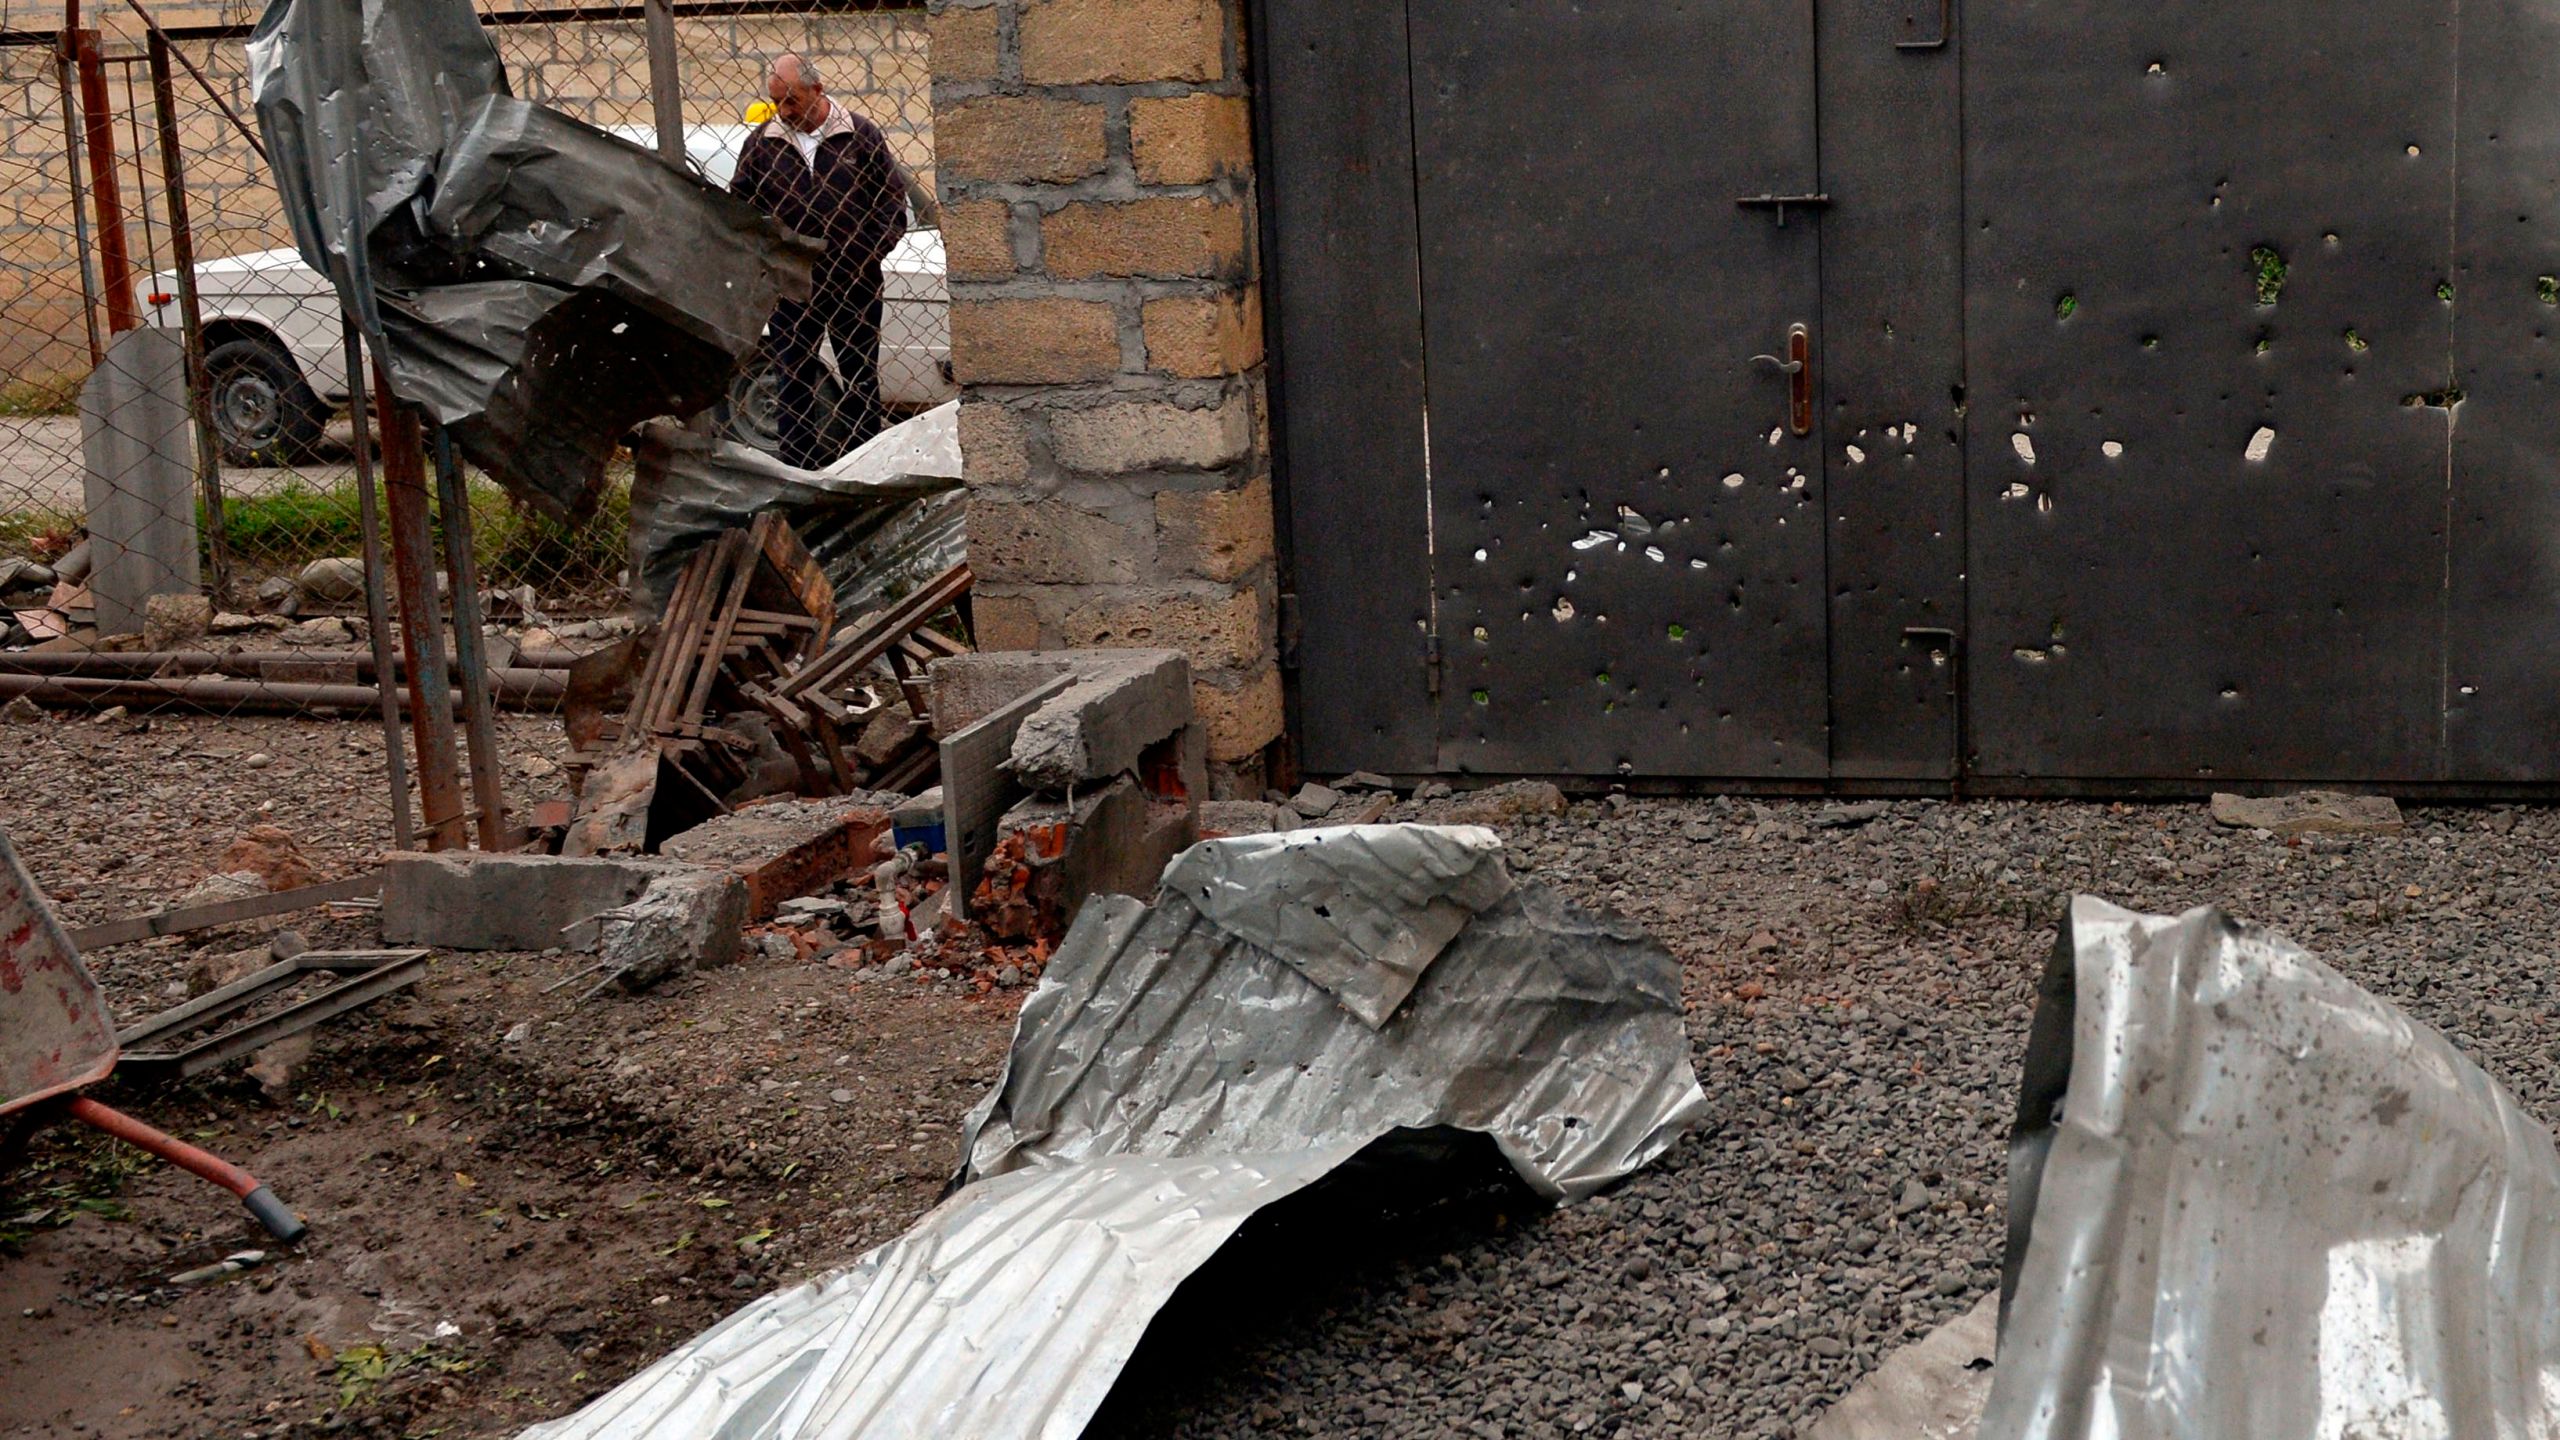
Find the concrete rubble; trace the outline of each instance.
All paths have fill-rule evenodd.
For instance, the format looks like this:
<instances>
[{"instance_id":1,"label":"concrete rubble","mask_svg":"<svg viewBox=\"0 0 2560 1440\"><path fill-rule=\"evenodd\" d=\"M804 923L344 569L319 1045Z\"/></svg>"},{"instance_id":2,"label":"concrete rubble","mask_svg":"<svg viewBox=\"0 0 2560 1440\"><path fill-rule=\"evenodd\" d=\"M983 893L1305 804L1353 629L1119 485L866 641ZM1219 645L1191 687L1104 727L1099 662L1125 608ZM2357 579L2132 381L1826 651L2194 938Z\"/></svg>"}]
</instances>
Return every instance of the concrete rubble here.
<instances>
[{"instance_id":1,"label":"concrete rubble","mask_svg":"<svg viewBox=\"0 0 2560 1440\"><path fill-rule=\"evenodd\" d=\"M935 735L948 741L1044 687L1064 683L1020 720L997 768L1024 792L998 819L982 877L966 897L970 913L1002 938L1023 939L1060 933L1095 894L1148 894L1167 863L1200 837L1200 803L1207 790L1205 730L1192 714L1190 665L1180 651L1139 649L974 654L937 661L930 670ZM988 764L970 756L946 764Z\"/></svg>"}]
</instances>

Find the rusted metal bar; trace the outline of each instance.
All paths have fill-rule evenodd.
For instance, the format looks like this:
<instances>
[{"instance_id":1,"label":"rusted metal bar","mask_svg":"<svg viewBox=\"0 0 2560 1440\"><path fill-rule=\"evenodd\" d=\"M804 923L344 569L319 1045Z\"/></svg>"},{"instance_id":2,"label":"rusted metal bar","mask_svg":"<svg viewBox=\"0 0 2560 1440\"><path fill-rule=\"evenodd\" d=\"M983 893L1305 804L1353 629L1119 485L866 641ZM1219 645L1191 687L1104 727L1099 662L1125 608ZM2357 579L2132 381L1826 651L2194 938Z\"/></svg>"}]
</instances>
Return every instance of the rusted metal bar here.
<instances>
[{"instance_id":1,"label":"rusted metal bar","mask_svg":"<svg viewBox=\"0 0 2560 1440\"><path fill-rule=\"evenodd\" d=\"M382 692L372 684L282 681L206 675L143 678L42 675L0 675L0 703L24 695L43 703L103 706L121 704L156 708L199 707L218 713L226 710L294 714L317 710L363 711L382 704ZM543 712L556 709L567 693L567 671L500 670L495 674L494 703ZM402 708L418 712L410 686L393 686L392 697ZM453 796L457 809L451 824L460 826L458 782Z\"/></svg>"},{"instance_id":2,"label":"rusted metal bar","mask_svg":"<svg viewBox=\"0 0 2560 1440\"><path fill-rule=\"evenodd\" d=\"M97 222L101 280L110 335L134 328L139 324L117 178L112 121L98 31L74 27L72 33L85 129L84 143Z\"/></svg>"},{"instance_id":3,"label":"rusted metal bar","mask_svg":"<svg viewBox=\"0 0 2560 1440\"><path fill-rule=\"evenodd\" d=\"M485 659L486 639L483 627L468 493L447 432L439 425L433 443L453 624L455 659L481 849L508 849L505 805Z\"/></svg>"},{"instance_id":4,"label":"rusted metal bar","mask_svg":"<svg viewBox=\"0 0 2560 1440\"><path fill-rule=\"evenodd\" d=\"M82 159L81 130L73 97L75 82L72 67L76 44L72 31L62 31L54 58L65 145L66 169L72 203L73 228L83 299L83 316L92 369L103 362L103 345L98 323L99 296L87 214L87 186L81 175Z\"/></svg>"},{"instance_id":5,"label":"rusted metal bar","mask_svg":"<svg viewBox=\"0 0 2560 1440\"><path fill-rule=\"evenodd\" d=\"M274 677L281 670L343 663L359 682L372 683L386 662L380 655L352 656L291 650L247 651L188 650L184 651L63 653L35 651L0 652L0 675L130 678L174 677L203 674L263 678ZM496 673L566 672L578 657L568 651L540 650L520 652L511 665L498 667ZM395 654L387 662L395 679L405 679L407 671Z\"/></svg>"},{"instance_id":6,"label":"rusted metal bar","mask_svg":"<svg viewBox=\"0 0 2560 1440\"><path fill-rule=\"evenodd\" d=\"M440 613L435 600L432 573L433 538L430 529L421 432L415 412L393 398L387 378L376 361L375 384L382 436L385 505L399 605L399 623L408 675L417 678L420 703L410 706L424 830L429 850L466 847L455 738L452 694L447 678Z\"/></svg>"},{"instance_id":7,"label":"rusted metal bar","mask_svg":"<svg viewBox=\"0 0 2560 1440\"><path fill-rule=\"evenodd\" d=\"M354 318L342 314L342 343L353 432L365 596L372 660L376 676L401 674L393 662L388 603L383 587L384 559L381 542L379 507L372 468L368 398L363 379L363 352ZM385 739L385 777L390 793L395 844L403 850L414 848L416 836L409 803L408 767L400 730L397 699L386 690L378 705Z\"/></svg>"},{"instance_id":8,"label":"rusted metal bar","mask_svg":"<svg viewBox=\"0 0 2560 1440\"><path fill-rule=\"evenodd\" d=\"M132 916L70 931L73 947L85 952L113 945L177 934L316 907L327 903L376 895L380 885L378 873L209 904Z\"/></svg>"},{"instance_id":9,"label":"rusted metal bar","mask_svg":"<svg viewBox=\"0 0 2560 1440\"><path fill-rule=\"evenodd\" d=\"M195 419L197 458L214 609L224 609L231 590L232 568L225 522L218 436L214 427L183 157L176 120L170 45L156 24L148 35L148 57L163 172L163 189L185 348L189 391Z\"/></svg>"}]
</instances>

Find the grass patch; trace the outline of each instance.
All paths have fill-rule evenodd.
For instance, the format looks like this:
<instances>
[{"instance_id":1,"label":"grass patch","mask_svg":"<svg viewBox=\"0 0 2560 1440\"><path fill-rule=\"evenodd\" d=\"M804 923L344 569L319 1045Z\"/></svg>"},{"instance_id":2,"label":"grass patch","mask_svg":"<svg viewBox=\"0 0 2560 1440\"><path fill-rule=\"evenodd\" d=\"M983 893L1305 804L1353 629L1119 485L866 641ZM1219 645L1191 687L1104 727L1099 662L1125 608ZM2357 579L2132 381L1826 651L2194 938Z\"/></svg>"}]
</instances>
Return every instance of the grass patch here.
<instances>
[{"instance_id":1,"label":"grass patch","mask_svg":"<svg viewBox=\"0 0 2560 1440\"><path fill-rule=\"evenodd\" d=\"M73 415L77 413L77 402L83 379L74 375L10 380L0 386L0 418L25 418Z\"/></svg>"},{"instance_id":2,"label":"grass patch","mask_svg":"<svg viewBox=\"0 0 2560 1440\"><path fill-rule=\"evenodd\" d=\"M476 477L467 483L476 559L484 585L500 588L530 585L548 601L611 587L624 567L630 503L627 484L609 481L593 517L572 529L514 502L493 482ZM316 558L361 554L361 502L352 482L324 488L295 485L263 495L226 497L223 526L235 564L244 569L290 574ZM443 541L440 522L435 527L439 558Z\"/></svg>"}]
</instances>

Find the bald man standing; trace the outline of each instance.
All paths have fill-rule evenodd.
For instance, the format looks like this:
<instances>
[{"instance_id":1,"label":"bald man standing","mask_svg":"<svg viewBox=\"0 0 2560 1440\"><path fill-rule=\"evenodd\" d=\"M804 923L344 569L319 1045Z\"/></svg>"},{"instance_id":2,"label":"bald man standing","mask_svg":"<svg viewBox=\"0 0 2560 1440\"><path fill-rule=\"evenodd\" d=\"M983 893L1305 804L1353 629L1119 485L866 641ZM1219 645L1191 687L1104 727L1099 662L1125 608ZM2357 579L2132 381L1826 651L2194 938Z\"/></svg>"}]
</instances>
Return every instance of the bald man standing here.
<instances>
[{"instance_id":1,"label":"bald man standing","mask_svg":"<svg viewBox=\"0 0 2560 1440\"><path fill-rule=\"evenodd\" d=\"M875 434L883 424L877 374L882 310L882 261L906 230L903 193L897 166L878 127L827 97L817 68L796 54L777 57L767 79L774 115L745 143L731 183L732 191L796 233L825 242L825 252L815 265L811 300L777 305L766 338L779 381L780 460L805 469L820 469ZM844 393L841 412L831 414L822 399L821 339L831 339Z\"/></svg>"}]
</instances>

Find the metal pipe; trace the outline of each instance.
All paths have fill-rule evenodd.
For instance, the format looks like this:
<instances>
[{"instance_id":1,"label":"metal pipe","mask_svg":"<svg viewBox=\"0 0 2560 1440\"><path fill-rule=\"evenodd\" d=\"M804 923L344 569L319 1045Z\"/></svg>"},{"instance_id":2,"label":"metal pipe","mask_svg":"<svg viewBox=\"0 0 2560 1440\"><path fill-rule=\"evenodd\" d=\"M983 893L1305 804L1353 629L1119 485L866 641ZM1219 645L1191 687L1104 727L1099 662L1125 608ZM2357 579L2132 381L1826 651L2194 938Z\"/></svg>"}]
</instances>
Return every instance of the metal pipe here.
<instances>
[{"instance_id":1,"label":"metal pipe","mask_svg":"<svg viewBox=\"0 0 2560 1440\"><path fill-rule=\"evenodd\" d=\"M85 130L85 152L91 174L92 197L96 209L101 278L110 335L139 326L117 177L112 121L97 30L72 29Z\"/></svg>"},{"instance_id":2,"label":"metal pipe","mask_svg":"<svg viewBox=\"0 0 2560 1440\"><path fill-rule=\"evenodd\" d=\"M219 713L234 710L295 714L318 710L368 711L384 703L384 692L372 684L275 681L206 675L170 677L99 677L0 674L0 703L23 695L43 704L91 706L116 705L202 707ZM495 673L494 702L514 708L542 712L556 710L568 691L566 671L501 670ZM399 707L416 711L410 687L393 686L389 696Z\"/></svg>"},{"instance_id":3,"label":"metal pipe","mask_svg":"<svg viewBox=\"0 0 2560 1440\"><path fill-rule=\"evenodd\" d=\"M490 850L513 848L507 841L505 805L486 666L486 650L468 493L446 429L439 425L433 439L453 622L455 659L481 849Z\"/></svg>"},{"instance_id":4,"label":"metal pipe","mask_svg":"<svg viewBox=\"0 0 2560 1440\"><path fill-rule=\"evenodd\" d=\"M646 35L657 152L672 164L686 164L682 97L671 0L645 0Z\"/></svg>"},{"instance_id":5,"label":"metal pipe","mask_svg":"<svg viewBox=\"0 0 2560 1440\"><path fill-rule=\"evenodd\" d=\"M55 64L61 115L64 130L66 168L70 186L74 234L83 299L83 315L92 369L103 363L103 347L97 316L99 298L87 216L87 190L81 175L82 150L79 124L73 100L72 58L76 47L71 31L65 29L56 48Z\"/></svg>"},{"instance_id":6,"label":"metal pipe","mask_svg":"<svg viewBox=\"0 0 2560 1440\"><path fill-rule=\"evenodd\" d=\"M354 319L342 313L342 340L356 468L362 561L370 646L375 676L400 674L392 655L388 603L382 584L383 562L378 498L376 494L369 437L369 404L362 371L362 347ZM401 736L397 700L386 690L380 700L380 717L384 733L386 780L390 793L395 843L402 850L415 849L415 831L408 798L408 766Z\"/></svg>"},{"instance_id":7,"label":"metal pipe","mask_svg":"<svg viewBox=\"0 0 2560 1440\"><path fill-rule=\"evenodd\" d=\"M198 473L207 533L214 609L223 609L231 588L232 569L224 511L219 442L214 426L183 160L175 113L169 42L155 24L148 36L148 55L163 172L163 184L185 348L189 389L195 415Z\"/></svg>"},{"instance_id":8,"label":"metal pipe","mask_svg":"<svg viewBox=\"0 0 2560 1440\"><path fill-rule=\"evenodd\" d=\"M337 661L350 662L358 682L371 683L386 662L378 655L315 654L309 651L274 650L270 651L47 652L33 651L0 651L0 675L64 676L94 678L142 678L210 674L268 679L276 667L305 667ZM495 673L536 672L565 672L580 656L566 650L521 651L510 665L497 667ZM395 654L387 660L394 680L405 680L408 671Z\"/></svg>"},{"instance_id":9,"label":"metal pipe","mask_svg":"<svg viewBox=\"0 0 2560 1440\"><path fill-rule=\"evenodd\" d=\"M383 447L384 494L399 612L399 625L408 674L420 680L421 703L410 707L424 829L429 850L466 848L456 751L452 694L447 678L441 620L432 578L433 541L430 528L420 425L413 411L393 398L388 378L377 359L373 370Z\"/></svg>"},{"instance_id":10,"label":"metal pipe","mask_svg":"<svg viewBox=\"0 0 2560 1440\"><path fill-rule=\"evenodd\" d=\"M302 1221L256 1178L245 1170L83 1095L70 1100L66 1113L73 1119L144 1150L233 1192L276 1240L289 1243L300 1238L307 1228Z\"/></svg>"}]
</instances>

